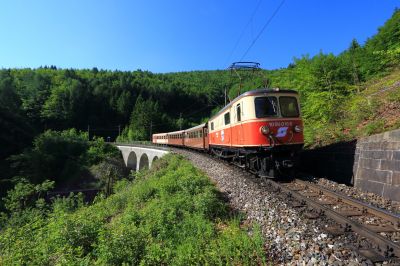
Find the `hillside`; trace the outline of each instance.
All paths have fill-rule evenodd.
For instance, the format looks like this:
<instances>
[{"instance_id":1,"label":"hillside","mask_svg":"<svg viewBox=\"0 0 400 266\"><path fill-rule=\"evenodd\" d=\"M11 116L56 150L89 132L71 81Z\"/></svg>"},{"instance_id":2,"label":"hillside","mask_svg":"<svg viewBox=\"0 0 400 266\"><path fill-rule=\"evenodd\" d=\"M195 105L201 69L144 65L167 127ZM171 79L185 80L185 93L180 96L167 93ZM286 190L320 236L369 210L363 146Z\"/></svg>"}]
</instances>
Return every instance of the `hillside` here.
<instances>
[{"instance_id":1,"label":"hillside","mask_svg":"<svg viewBox=\"0 0 400 266\"><path fill-rule=\"evenodd\" d=\"M116 184L114 194L107 198L97 197L93 205L85 205L78 196L57 199L45 209L41 198L37 202L36 207L14 212L4 227L0 218L0 265L7 265L171 265L191 265L195 264L206 265L264 265L266 261L262 237L260 231L250 225L240 225L240 217L235 216L207 176L202 173L187 161L175 155L168 155L154 163L153 170L139 173L133 181L124 180Z\"/></svg>"},{"instance_id":2,"label":"hillside","mask_svg":"<svg viewBox=\"0 0 400 266\"><path fill-rule=\"evenodd\" d=\"M93 69L58 69L54 66L35 69L0 69L0 156L0 181L3 185L22 172L21 166L15 164L11 167L10 156L20 154L33 145L32 140L46 130L65 130L71 128L87 132L90 140L97 136L113 141L119 137L120 141L149 140L152 133L170 131L193 126L205 121L224 106L224 90L228 91L229 98L234 98L239 92L239 81L235 75L229 71L198 71L177 73L157 74L140 70L128 72ZM294 59L287 68L260 71L258 75L244 74L242 92L260 87L266 83L271 87L288 88L298 90L301 96L302 111L305 127L305 141L307 146L315 146L374 133L398 127L398 82L400 59L400 10L395 10L391 18L369 39L362 45L356 40L349 41L349 48L338 55L321 53L314 56L305 55ZM383 90L387 87L395 87L389 90ZM380 90L384 92L374 94Z\"/></svg>"},{"instance_id":3,"label":"hillside","mask_svg":"<svg viewBox=\"0 0 400 266\"><path fill-rule=\"evenodd\" d=\"M334 123L330 123L324 126L316 128L312 127L306 130L310 146L319 146L341 141L346 141L387 131L400 128L400 70L396 70L386 76L381 78L375 78L361 85L361 91L344 99L335 111L339 119Z\"/></svg>"}]
</instances>

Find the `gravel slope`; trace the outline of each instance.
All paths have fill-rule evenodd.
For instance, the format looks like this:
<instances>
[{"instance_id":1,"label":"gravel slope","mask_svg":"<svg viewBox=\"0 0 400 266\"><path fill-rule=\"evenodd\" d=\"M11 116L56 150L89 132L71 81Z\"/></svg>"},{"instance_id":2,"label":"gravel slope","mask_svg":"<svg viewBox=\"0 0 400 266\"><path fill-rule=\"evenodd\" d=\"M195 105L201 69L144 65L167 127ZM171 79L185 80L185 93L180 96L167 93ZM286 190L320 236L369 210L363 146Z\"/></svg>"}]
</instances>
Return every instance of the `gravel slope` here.
<instances>
[{"instance_id":1,"label":"gravel slope","mask_svg":"<svg viewBox=\"0 0 400 266\"><path fill-rule=\"evenodd\" d=\"M335 237L330 236L320 228L326 225L320 219L310 220L302 217L301 210L289 207L285 201L277 197L276 192L271 192L266 188L261 186L252 175L234 167L213 159L203 154L187 150L173 149L175 153L181 154L191 161L197 167L206 173L221 191L226 194L232 207L245 213L249 222L256 222L260 224L265 239L267 253L273 264L290 265L373 265L370 261L363 258L348 248L350 242L354 244L355 234L348 234Z\"/></svg>"}]
</instances>

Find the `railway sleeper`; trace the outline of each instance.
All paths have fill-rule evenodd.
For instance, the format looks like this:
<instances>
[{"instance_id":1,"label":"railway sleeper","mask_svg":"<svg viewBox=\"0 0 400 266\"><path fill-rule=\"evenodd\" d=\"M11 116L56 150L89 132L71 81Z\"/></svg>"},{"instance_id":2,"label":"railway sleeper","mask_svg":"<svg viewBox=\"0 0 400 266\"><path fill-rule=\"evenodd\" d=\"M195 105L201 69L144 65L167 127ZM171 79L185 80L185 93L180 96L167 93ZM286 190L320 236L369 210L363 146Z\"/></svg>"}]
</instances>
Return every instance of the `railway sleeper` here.
<instances>
[{"instance_id":1,"label":"railway sleeper","mask_svg":"<svg viewBox=\"0 0 400 266\"><path fill-rule=\"evenodd\" d=\"M328 226L324 228L325 231L330 234L334 236L337 236L345 234L346 232L345 228L339 225L334 225L336 226Z\"/></svg>"},{"instance_id":2,"label":"railway sleeper","mask_svg":"<svg viewBox=\"0 0 400 266\"><path fill-rule=\"evenodd\" d=\"M367 238L375 244L379 253L386 259L395 258L393 257L400 258L400 246L398 243L392 242L373 231L369 229L364 225L354 221L342 215L335 211L320 204L313 199L305 196L298 192L290 191L290 189L286 187L282 186L275 182L270 181L270 186L276 186L280 187L282 191L286 194L290 193L292 197L298 200L304 200L310 208L312 208L315 212L320 211L319 215L324 215L338 223L346 226L346 230L350 230L362 236Z\"/></svg>"},{"instance_id":3,"label":"railway sleeper","mask_svg":"<svg viewBox=\"0 0 400 266\"><path fill-rule=\"evenodd\" d=\"M386 260L386 258L373 249L365 248L367 249L353 249L362 256L370 260L374 263L382 262Z\"/></svg>"},{"instance_id":4,"label":"railway sleeper","mask_svg":"<svg viewBox=\"0 0 400 266\"><path fill-rule=\"evenodd\" d=\"M323 218L325 217L332 220L341 225L341 227L331 230L331 233L344 233L352 231L356 233L361 237L364 237L370 240L375 246L374 248L362 249L365 251L363 256L377 262L387 260L398 260L400 257L400 246L397 242L392 242L378 234L364 225L352 220L341 214L327 207L323 204L318 203L317 199L310 197L303 196L299 191L294 191L287 187L271 180L266 180L266 183L262 182L264 186L274 190L283 198L291 202L296 201L300 202L299 207L307 206L312 209L305 212L305 214L311 219ZM266 168L261 165L263 164L261 158L246 156L245 166L251 172L260 176L260 169ZM337 201L357 206L356 201L345 197L337 197ZM330 195L338 196L338 193L332 193L324 189L319 190L318 187L315 194L320 195L322 194L332 196ZM375 213L379 211L373 209L372 211L368 209L368 213ZM363 207L359 212L365 213ZM314 187L306 184L306 188ZM389 216L390 220L396 219ZM224 152L219 152L221 156ZM368 254L367 250L371 250Z\"/></svg>"}]
</instances>

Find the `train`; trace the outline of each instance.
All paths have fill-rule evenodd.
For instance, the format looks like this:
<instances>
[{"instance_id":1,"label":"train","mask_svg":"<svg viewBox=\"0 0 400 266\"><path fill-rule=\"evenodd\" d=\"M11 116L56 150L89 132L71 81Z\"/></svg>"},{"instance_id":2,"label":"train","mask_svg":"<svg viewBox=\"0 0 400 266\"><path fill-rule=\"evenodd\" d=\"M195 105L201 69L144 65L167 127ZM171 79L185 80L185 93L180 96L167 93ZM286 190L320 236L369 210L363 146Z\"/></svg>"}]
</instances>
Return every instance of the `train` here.
<instances>
[{"instance_id":1,"label":"train","mask_svg":"<svg viewBox=\"0 0 400 266\"><path fill-rule=\"evenodd\" d=\"M267 178L275 178L294 174L297 162L297 155L304 145L303 124L300 111L299 93L293 90L275 88L271 89L262 88L248 91L238 96L205 123L183 130L152 135L152 143L158 145L164 145L194 149L212 154L229 161L242 168L246 169L260 177Z\"/></svg>"}]
</instances>

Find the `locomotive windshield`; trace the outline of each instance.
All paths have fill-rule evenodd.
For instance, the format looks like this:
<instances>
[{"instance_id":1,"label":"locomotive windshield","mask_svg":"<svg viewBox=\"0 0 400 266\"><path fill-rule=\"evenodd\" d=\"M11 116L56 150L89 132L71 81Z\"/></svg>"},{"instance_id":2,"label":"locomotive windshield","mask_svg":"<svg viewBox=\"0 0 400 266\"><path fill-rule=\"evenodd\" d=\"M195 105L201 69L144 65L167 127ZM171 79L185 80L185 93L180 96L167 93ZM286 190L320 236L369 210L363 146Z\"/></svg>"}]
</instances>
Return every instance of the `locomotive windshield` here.
<instances>
[{"instance_id":1,"label":"locomotive windshield","mask_svg":"<svg viewBox=\"0 0 400 266\"><path fill-rule=\"evenodd\" d=\"M278 116L278 101L277 97L270 96L268 97L255 97L255 105L256 117L258 118L271 117ZM282 117L299 117L299 112L297 100L295 97L283 96L279 97L279 101L280 113Z\"/></svg>"},{"instance_id":2,"label":"locomotive windshield","mask_svg":"<svg viewBox=\"0 0 400 266\"><path fill-rule=\"evenodd\" d=\"M277 116L278 112L278 101L276 97L269 96L271 97L256 97L255 100L255 105L256 117L259 118L267 117L272 116Z\"/></svg>"},{"instance_id":3,"label":"locomotive windshield","mask_svg":"<svg viewBox=\"0 0 400 266\"><path fill-rule=\"evenodd\" d=\"M285 96L279 98L280 104L281 115L284 117L297 117L299 116L299 112L297 100L295 97L291 97Z\"/></svg>"}]
</instances>

